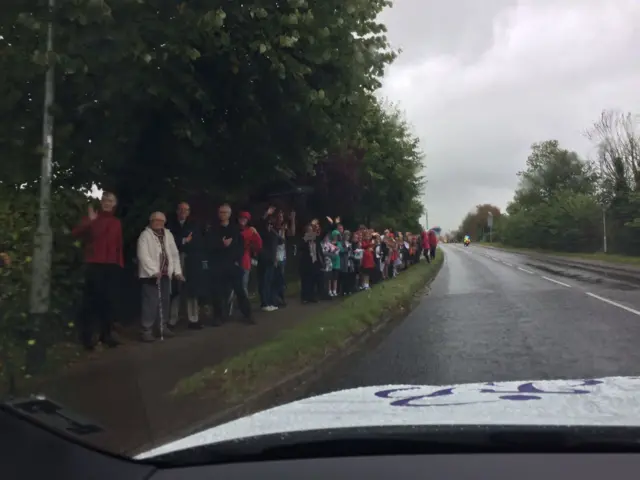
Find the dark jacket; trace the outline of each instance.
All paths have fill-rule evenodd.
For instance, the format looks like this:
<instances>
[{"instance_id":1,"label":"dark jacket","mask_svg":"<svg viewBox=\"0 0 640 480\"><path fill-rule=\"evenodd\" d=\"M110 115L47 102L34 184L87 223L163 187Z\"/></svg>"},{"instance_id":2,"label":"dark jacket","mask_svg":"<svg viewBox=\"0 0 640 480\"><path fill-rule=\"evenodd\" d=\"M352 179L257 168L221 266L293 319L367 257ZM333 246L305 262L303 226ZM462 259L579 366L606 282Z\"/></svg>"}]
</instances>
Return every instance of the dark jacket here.
<instances>
[{"instance_id":1,"label":"dark jacket","mask_svg":"<svg viewBox=\"0 0 640 480\"><path fill-rule=\"evenodd\" d=\"M316 237L314 241L316 245L317 262L312 263L312 261L309 242L303 240L304 238L300 239L298 246L299 269L301 273L309 272L315 270L319 271L323 268L325 263L323 250L322 247L322 241L320 237Z\"/></svg>"},{"instance_id":2,"label":"dark jacket","mask_svg":"<svg viewBox=\"0 0 640 480\"><path fill-rule=\"evenodd\" d=\"M204 263L207 259L205 248L204 233L197 223L188 219L181 225L175 216L167 222L167 227L173 235L179 252L185 254L184 267L183 273L186 281L184 285L188 297L201 298L207 296L210 290L209 283L206 277L206 272ZM172 284L172 296L177 295L182 287L178 281L174 280ZM182 245L182 240L188 237L190 233L192 237L190 242Z\"/></svg>"},{"instance_id":3,"label":"dark jacket","mask_svg":"<svg viewBox=\"0 0 640 480\"><path fill-rule=\"evenodd\" d=\"M283 240L277 233L275 229L269 230L266 220L262 220L259 224L257 229L262 239L262 248L258 256L258 260L267 264L276 262L277 256L277 249L278 245L282 244Z\"/></svg>"},{"instance_id":4,"label":"dark jacket","mask_svg":"<svg viewBox=\"0 0 640 480\"><path fill-rule=\"evenodd\" d=\"M195 223L191 219L187 219L182 226L176 216L167 222L167 227L173 235L178 249L181 253L188 253L193 247L193 241L183 245L182 240L188 237L191 232L195 236L197 227Z\"/></svg>"},{"instance_id":5,"label":"dark jacket","mask_svg":"<svg viewBox=\"0 0 640 480\"><path fill-rule=\"evenodd\" d=\"M204 233L197 225L192 224L192 241L185 245L187 251L186 252L184 273L186 280L187 295L191 297L205 297L211 293L208 284L206 265L207 259L205 244Z\"/></svg>"},{"instance_id":6,"label":"dark jacket","mask_svg":"<svg viewBox=\"0 0 640 480\"><path fill-rule=\"evenodd\" d=\"M244 256L244 242L238 225L231 222L226 226L218 224L213 226L209 229L206 240L206 244L209 260L209 268L213 271L226 269L241 265L243 254ZM232 242L229 246L225 246L223 242L223 238L231 238Z\"/></svg>"}]
</instances>

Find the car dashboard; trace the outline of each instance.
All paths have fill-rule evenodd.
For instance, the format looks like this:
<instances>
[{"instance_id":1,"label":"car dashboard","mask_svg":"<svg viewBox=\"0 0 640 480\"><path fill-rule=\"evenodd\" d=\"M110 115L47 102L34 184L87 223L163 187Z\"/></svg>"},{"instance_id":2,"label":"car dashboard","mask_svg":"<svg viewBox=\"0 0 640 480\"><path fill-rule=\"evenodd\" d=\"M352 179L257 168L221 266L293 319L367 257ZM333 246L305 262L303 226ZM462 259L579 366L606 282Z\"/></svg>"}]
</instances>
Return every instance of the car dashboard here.
<instances>
[{"instance_id":1,"label":"car dashboard","mask_svg":"<svg viewBox=\"0 0 640 480\"><path fill-rule=\"evenodd\" d=\"M113 480L196 480L213 479L238 480L259 478L288 479L328 479L332 480L360 478L388 480L440 478L450 480L488 479L497 480L555 479L578 478L582 480L600 480L604 478L636 478L640 469L640 455L632 451L617 453L611 450L604 453L443 453L425 454L363 455L349 456L347 443L341 456L333 457L253 461L171 468L165 464L154 465L152 460L139 462L102 452L81 444L68 437L29 420L0 409L0 478L10 480L18 479Z\"/></svg>"}]
</instances>

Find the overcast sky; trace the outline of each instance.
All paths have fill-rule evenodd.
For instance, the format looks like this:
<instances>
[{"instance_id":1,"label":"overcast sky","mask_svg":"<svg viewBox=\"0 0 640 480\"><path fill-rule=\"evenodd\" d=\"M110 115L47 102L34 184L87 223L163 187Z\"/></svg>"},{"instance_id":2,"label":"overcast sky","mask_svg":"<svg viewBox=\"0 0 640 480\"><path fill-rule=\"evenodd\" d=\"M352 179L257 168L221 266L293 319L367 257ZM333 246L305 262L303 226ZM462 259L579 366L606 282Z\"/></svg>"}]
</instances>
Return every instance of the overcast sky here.
<instances>
[{"instance_id":1,"label":"overcast sky","mask_svg":"<svg viewBox=\"0 0 640 480\"><path fill-rule=\"evenodd\" d=\"M492 203L504 209L517 185L516 172L524 167L530 146L534 142L555 138L565 147L586 156L593 152L582 132L596 120L603 108L613 108L640 113L640 0L395 0L395 6L382 14L392 46L404 51L387 73L382 94L400 105L420 138L426 155L427 192L425 199L431 226L439 225L445 230L455 229L467 213L480 203Z\"/></svg>"}]
</instances>

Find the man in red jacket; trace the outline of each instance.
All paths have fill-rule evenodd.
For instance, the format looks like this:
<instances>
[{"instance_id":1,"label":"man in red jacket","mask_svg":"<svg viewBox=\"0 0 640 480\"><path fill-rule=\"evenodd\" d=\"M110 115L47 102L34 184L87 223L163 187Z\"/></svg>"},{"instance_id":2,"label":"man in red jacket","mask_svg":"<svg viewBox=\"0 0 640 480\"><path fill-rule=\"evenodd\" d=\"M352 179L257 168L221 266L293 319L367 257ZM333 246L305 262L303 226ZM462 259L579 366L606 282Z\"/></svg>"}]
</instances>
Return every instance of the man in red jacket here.
<instances>
[{"instance_id":1,"label":"man in red jacket","mask_svg":"<svg viewBox=\"0 0 640 480\"><path fill-rule=\"evenodd\" d=\"M79 320L80 339L84 347L88 350L94 349L93 336L94 331L93 316L99 317L100 322L100 340L105 346L114 347L119 344L112 336L112 322L115 311L117 291L123 266L123 251L122 230L120 220L113 215L117 200L113 193L105 192L101 200L101 209L97 212L89 207L87 216L83 218L80 224L73 229L72 235L82 240L84 244L84 253L86 266L84 290Z\"/></svg>"},{"instance_id":2,"label":"man in red jacket","mask_svg":"<svg viewBox=\"0 0 640 480\"><path fill-rule=\"evenodd\" d=\"M431 250L430 248L429 235L427 231L423 229L422 229L421 233L421 237L422 247L423 254L428 263L430 263Z\"/></svg>"},{"instance_id":3,"label":"man in red jacket","mask_svg":"<svg viewBox=\"0 0 640 480\"><path fill-rule=\"evenodd\" d=\"M436 251L436 249L438 241L436 233L432 230L429 230L428 234L430 250L430 255L431 259L435 259Z\"/></svg>"}]
</instances>

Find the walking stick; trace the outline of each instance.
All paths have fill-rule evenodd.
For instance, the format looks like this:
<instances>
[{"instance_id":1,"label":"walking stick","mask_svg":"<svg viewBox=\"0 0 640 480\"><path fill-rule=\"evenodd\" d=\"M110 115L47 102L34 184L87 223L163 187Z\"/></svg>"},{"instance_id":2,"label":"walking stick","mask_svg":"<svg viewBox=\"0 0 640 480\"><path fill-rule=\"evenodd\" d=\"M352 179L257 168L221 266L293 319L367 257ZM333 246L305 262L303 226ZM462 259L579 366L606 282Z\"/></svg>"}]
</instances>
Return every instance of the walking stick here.
<instances>
[{"instance_id":1,"label":"walking stick","mask_svg":"<svg viewBox=\"0 0 640 480\"><path fill-rule=\"evenodd\" d=\"M159 303L158 304L159 308L160 330L160 337L161 341L164 340L163 335L163 327L164 321L163 316L162 299L161 282L161 278L157 278L158 299Z\"/></svg>"}]
</instances>

